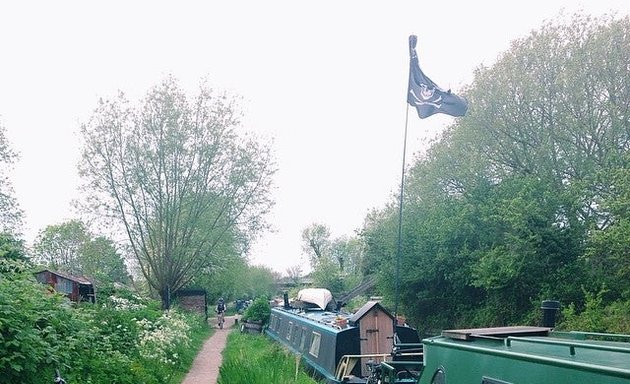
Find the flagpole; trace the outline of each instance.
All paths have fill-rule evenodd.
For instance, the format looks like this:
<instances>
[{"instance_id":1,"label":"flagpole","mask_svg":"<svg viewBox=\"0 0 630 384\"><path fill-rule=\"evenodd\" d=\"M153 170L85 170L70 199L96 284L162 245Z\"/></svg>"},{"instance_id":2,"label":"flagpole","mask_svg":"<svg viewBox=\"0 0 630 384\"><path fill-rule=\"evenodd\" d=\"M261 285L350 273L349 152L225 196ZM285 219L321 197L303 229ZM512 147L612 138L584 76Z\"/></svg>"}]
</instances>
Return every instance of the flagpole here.
<instances>
[{"instance_id":1,"label":"flagpole","mask_svg":"<svg viewBox=\"0 0 630 384\"><path fill-rule=\"evenodd\" d=\"M394 320L394 346L397 342L396 327L398 320L398 311L400 291L400 272L402 252L402 222L405 176L407 137L410 104L416 108L419 118L423 119L437 113L442 113L453 116L464 116L468 108L467 100L454 94L450 90L446 91L442 90L421 71L415 49L418 38L414 35L409 35L409 47L410 61L407 94L406 99L406 108L401 178L399 203L398 234L396 256Z\"/></svg>"},{"instance_id":2,"label":"flagpole","mask_svg":"<svg viewBox=\"0 0 630 384\"><path fill-rule=\"evenodd\" d=\"M402 162L401 179L399 201L398 230L396 260L396 271L395 294L394 319L394 334L396 334L396 326L398 323L398 310L400 290L400 270L402 247L402 222L403 204L406 158L407 137L408 125L409 103L406 103L405 125L404 132L403 149Z\"/></svg>"}]
</instances>

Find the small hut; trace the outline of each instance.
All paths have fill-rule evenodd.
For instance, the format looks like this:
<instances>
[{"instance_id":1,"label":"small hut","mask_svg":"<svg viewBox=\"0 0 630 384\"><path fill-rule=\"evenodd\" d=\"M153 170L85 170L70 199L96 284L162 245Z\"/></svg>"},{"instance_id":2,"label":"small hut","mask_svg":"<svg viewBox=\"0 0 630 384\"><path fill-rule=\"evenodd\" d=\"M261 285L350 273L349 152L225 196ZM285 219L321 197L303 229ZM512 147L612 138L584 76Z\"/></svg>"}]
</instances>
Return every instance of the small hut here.
<instances>
[{"instance_id":1,"label":"small hut","mask_svg":"<svg viewBox=\"0 0 630 384\"><path fill-rule=\"evenodd\" d=\"M361 342L360 354L381 354L390 353L393 345L394 329L394 317L377 301L367 301L350 319L350 324L359 327L359 335ZM362 374L366 376L370 373L367 371L366 360L361 363L362 369Z\"/></svg>"},{"instance_id":2,"label":"small hut","mask_svg":"<svg viewBox=\"0 0 630 384\"><path fill-rule=\"evenodd\" d=\"M190 311L199 313L204 315L207 320L208 314L207 293L205 289L182 289L177 291L175 295L177 298L181 307L185 309Z\"/></svg>"},{"instance_id":3,"label":"small hut","mask_svg":"<svg viewBox=\"0 0 630 384\"><path fill-rule=\"evenodd\" d=\"M37 281L43 284L48 284L58 292L64 294L72 301L76 302L85 301L95 303L95 293L93 283L85 277L79 276L75 276L65 273L48 270L44 270L35 274Z\"/></svg>"}]
</instances>

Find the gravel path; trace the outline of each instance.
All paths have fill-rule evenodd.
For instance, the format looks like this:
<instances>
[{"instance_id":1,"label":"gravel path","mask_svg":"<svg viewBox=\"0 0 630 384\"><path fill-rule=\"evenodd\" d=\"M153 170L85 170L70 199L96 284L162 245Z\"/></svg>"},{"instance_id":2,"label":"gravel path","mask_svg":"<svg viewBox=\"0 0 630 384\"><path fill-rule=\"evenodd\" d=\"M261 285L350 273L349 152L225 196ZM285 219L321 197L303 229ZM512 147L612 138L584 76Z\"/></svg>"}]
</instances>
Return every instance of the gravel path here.
<instances>
[{"instance_id":1,"label":"gravel path","mask_svg":"<svg viewBox=\"0 0 630 384\"><path fill-rule=\"evenodd\" d=\"M191 368L184 380L181 384L216 384L222 360L222 352L226 344L227 336L230 331L232 326L235 322L236 316L226 316L224 329L217 329L215 333L205 342L201 350L195 359ZM212 322L216 327L216 319Z\"/></svg>"}]
</instances>

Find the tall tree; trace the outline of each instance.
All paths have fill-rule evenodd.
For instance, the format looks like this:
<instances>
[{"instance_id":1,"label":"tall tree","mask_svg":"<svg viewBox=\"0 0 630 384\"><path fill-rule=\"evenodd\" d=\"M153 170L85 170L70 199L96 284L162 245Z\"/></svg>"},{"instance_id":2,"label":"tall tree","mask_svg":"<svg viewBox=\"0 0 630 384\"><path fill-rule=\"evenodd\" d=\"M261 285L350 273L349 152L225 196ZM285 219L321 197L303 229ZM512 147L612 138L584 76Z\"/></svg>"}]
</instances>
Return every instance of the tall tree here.
<instances>
[{"instance_id":1,"label":"tall tree","mask_svg":"<svg viewBox=\"0 0 630 384\"><path fill-rule=\"evenodd\" d=\"M600 269L619 271L618 277L626 276L627 266L622 256L627 249L623 245L603 251L605 241L620 241L626 232L623 218L626 182L619 175L627 174L627 160L621 160L630 148L630 18L593 18L577 13L571 19L548 22L530 35L514 42L492 67L480 67L465 94L470 103L469 115L456 121L422 158L417 158L406 181L404 199L401 286L402 305L423 324L434 328L494 323L500 325L524 320L532 301L553 297L569 302L580 299L584 282L589 280L585 260ZM394 295L394 269L387 258L393 256L395 203L373 214L364 231L370 268L384 271L388 295ZM379 250L384 252L380 264L374 265ZM607 228L609 236L597 236L597 232ZM617 294L628 284L616 284Z\"/></svg>"},{"instance_id":2,"label":"tall tree","mask_svg":"<svg viewBox=\"0 0 630 384\"><path fill-rule=\"evenodd\" d=\"M83 269L81 265L80 254L82 249L90 240L90 236L86 227L83 223L77 220L72 220L56 225L49 225L39 233L34 243L33 248L35 255L35 260L56 270L78 275L83 274Z\"/></svg>"},{"instance_id":3,"label":"tall tree","mask_svg":"<svg viewBox=\"0 0 630 384\"><path fill-rule=\"evenodd\" d=\"M341 236L333 240L330 245L330 252L331 256L338 264L340 271L344 274L360 274L360 267L362 260L363 246L359 239L355 237Z\"/></svg>"},{"instance_id":4,"label":"tall tree","mask_svg":"<svg viewBox=\"0 0 630 384\"><path fill-rule=\"evenodd\" d=\"M71 220L63 223L48 226L40 232L33 245L33 250L35 254L35 261L56 270L78 275L83 275L102 283L118 282L126 283L128 279L128 272L123 258L116 248L115 243L111 240L103 236L93 237L85 224L78 220Z\"/></svg>"},{"instance_id":5,"label":"tall tree","mask_svg":"<svg viewBox=\"0 0 630 384\"><path fill-rule=\"evenodd\" d=\"M331 236L330 229L326 225L319 223L314 223L302 230L302 249L304 253L308 255L312 267L315 268L319 261L324 258L329 256L329 250L331 242L330 237Z\"/></svg>"},{"instance_id":6,"label":"tall tree","mask_svg":"<svg viewBox=\"0 0 630 384\"><path fill-rule=\"evenodd\" d=\"M110 282L127 283L129 279L129 274L123 257L112 240L102 236L97 236L84 244L80 251L79 258L83 274L101 282Z\"/></svg>"},{"instance_id":7,"label":"tall tree","mask_svg":"<svg viewBox=\"0 0 630 384\"><path fill-rule=\"evenodd\" d=\"M222 94L216 95L206 84L202 84L196 97L190 99L171 76L149 91L140 105L133 107L122 93L113 100L101 100L92 117L81 129L84 141L80 171L92 196L93 207L102 209L121 223L143 274L149 283L162 297L164 306L168 308L170 294L191 282L197 273L212 270L222 255L245 253L250 240L266 226L265 217L272 205L270 194L275 166L269 146L237 132L239 117L234 99Z\"/></svg>"}]
</instances>

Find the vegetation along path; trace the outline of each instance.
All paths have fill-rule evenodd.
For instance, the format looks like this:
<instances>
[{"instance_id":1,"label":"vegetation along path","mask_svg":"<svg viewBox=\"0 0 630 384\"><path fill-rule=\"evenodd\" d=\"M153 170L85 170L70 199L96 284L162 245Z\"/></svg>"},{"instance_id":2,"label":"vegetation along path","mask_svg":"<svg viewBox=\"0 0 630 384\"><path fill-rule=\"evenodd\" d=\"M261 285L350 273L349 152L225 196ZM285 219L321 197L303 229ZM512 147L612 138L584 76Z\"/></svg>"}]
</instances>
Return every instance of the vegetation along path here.
<instances>
[{"instance_id":1,"label":"vegetation along path","mask_svg":"<svg viewBox=\"0 0 630 384\"><path fill-rule=\"evenodd\" d=\"M225 316L225 327L216 331L204 344L202 349L194 360L193 365L181 384L216 384L222 360L222 352L226 344L228 334L231 329L231 325L235 323L236 316Z\"/></svg>"}]
</instances>

